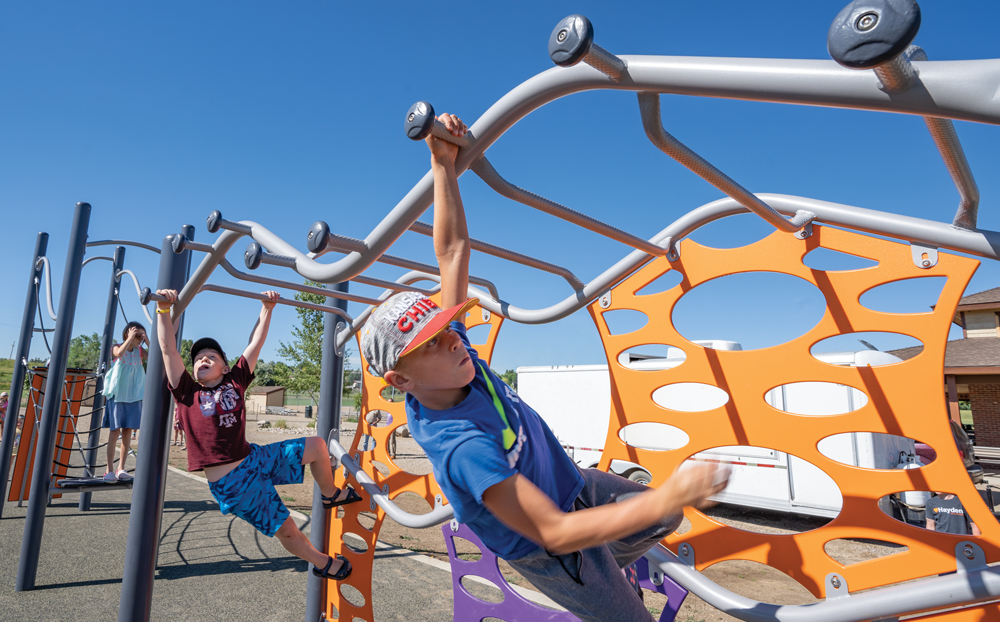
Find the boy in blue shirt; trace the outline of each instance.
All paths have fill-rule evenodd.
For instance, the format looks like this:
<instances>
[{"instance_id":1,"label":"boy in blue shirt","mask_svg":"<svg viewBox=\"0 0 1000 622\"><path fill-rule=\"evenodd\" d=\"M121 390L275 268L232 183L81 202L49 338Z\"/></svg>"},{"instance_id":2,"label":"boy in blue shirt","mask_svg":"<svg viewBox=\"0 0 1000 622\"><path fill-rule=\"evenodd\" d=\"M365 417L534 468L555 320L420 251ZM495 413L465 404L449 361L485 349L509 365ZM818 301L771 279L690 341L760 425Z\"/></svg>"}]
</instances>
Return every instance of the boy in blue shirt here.
<instances>
[{"instance_id":1,"label":"boy in blue shirt","mask_svg":"<svg viewBox=\"0 0 1000 622\"><path fill-rule=\"evenodd\" d=\"M432 463L434 475L452 506L457 520L468 525L489 549L508 562L542 592L583 620L650 621L650 614L621 571L680 525L683 506L705 507L708 498L726 486L716 465L701 464L676 473L657 490L596 469L581 470L570 460L545 422L490 370L469 343L463 322L467 311L479 301L467 299L470 243L454 165L458 147L429 135L434 185L434 248L440 269L442 309L426 297L410 292L393 295L374 310L362 330L361 349L373 373L405 393L409 429ZM456 116L445 114L438 118L456 137L465 134L466 127Z\"/></svg>"}]
</instances>

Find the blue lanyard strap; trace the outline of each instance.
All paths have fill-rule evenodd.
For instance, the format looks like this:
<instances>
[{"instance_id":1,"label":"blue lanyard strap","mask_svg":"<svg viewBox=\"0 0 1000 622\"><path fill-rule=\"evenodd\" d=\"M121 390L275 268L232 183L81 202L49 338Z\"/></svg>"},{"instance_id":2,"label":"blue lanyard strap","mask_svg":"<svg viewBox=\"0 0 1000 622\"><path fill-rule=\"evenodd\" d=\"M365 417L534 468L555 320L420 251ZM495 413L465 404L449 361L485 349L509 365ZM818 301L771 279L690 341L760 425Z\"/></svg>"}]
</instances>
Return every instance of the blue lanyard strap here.
<instances>
[{"instance_id":1,"label":"blue lanyard strap","mask_svg":"<svg viewBox=\"0 0 1000 622\"><path fill-rule=\"evenodd\" d=\"M493 399L493 404L504 423L505 427L502 432L502 438L504 449L509 450L513 447L516 440L516 436L513 432L505 413L503 405L486 371L479 362L479 367L485 380L490 393Z\"/></svg>"}]
</instances>

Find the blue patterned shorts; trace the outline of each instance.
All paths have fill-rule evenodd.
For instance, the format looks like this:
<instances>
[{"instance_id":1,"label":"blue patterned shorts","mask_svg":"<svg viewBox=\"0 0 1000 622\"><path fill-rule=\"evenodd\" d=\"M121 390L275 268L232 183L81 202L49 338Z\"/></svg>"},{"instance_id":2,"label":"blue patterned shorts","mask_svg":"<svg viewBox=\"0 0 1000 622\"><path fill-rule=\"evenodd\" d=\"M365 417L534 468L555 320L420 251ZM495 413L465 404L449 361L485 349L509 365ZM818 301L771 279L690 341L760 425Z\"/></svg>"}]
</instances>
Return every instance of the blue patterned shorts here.
<instances>
[{"instance_id":1,"label":"blue patterned shorts","mask_svg":"<svg viewBox=\"0 0 1000 622\"><path fill-rule=\"evenodd\" d=\"M305 437L266 445L250 444L251 452L238 467L216 482L209 482L210 489L223 514L233 514L241 518L269 537L273 537L290 514L276 490L275 485L302 483L304 474L303 457L305 446Z\"/></svg>"}]
</instances>

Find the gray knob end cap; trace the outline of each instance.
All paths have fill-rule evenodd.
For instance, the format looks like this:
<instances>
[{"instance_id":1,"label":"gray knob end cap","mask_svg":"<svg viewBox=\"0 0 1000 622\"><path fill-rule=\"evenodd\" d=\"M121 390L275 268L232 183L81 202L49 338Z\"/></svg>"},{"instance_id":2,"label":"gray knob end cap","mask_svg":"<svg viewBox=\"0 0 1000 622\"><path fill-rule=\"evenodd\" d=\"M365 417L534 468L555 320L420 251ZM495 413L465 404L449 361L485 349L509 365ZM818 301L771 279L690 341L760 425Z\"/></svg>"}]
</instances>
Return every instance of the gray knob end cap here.
<instances>
[{"instance_id":1,"label":"gray knob end cap","mask_svg":"<svg viewBox=\"0 0 1000 622\"><path fill-rule=\"evenodd\" d=\"M244 254L244 259L247 269L256 270L260 265L264 251L260 244L256 242L250 242L247 247Z\"/></svg>"},{"instance_id":2,"label":"gray knob end cap","mask_svg":"<svg viewBox=\"0 0 1000 622\"><path fill-rule=\"evenodd\" d=\"M178 254L182 253L185 249L187 238L182 234L176 234L172 236L171 245L174 253Z\"/></svg>"},{"instance_id":3,"label":"gray knob end cap","mask_svg":"<svg viewBox=\"0 0 1000 622\"><path fill-rule=\"evenodd\" d=\"M570 15L560 21L552 32L548 44L549 56L556 65L564 67L572 66L580 62L589 52L593 43L594 33L593 27L589 19L581 15Z\"/></svg>"},{"instance_id":4,"label":"gray knob end cap","mask_svg":"<svg viewBox=\"0 0 1000 622\"><path fill-rule=\"evenodd\" d=\"M219 210L215 210L207 217L207 228L210 233L214 233L218 231L220 227L220 222L222 218L221 212Z\"/></svg>"},{"instance_id":5,"label":"gray knob end cap","mask_svg":"<svg viewBox=\"0 0 1000 622\"><path fill-rule=\"evenodd\" d=\"M310 252L317 253L321 252L325 250L329 239L330 231L329 225L323 221L317 221L311 226L307 235L307 247Z\"/></svg>"},{"instance_id":6,"label":"gray knob end cap","mask_svg":"<svg viewBox=\"0 0 1000 622\"><path fill-rule=\"evenodd\" d=\"M833 59L843 66L855 69L866 69L873 68L895 58L911 44L919 29L921 18L919 6L914 0L855 0L841 11L834 20L829 30L827 40L828 50Z\"/></svg>"},{"instance_id":7,"label":"gray knob end cap","mask_svg":"<svg viewBox=\"0 0 1000 622\"><path fill-rule=\"evenodd\" d=\"M143 287L140 293L140 301L141 305L146 306L150 302L150 298L152 294L150 287Z\"/></svg>"},{"instance_id":8,"label":"gray knob end cap","mask_svg":"<svg viewBox=\"0 0 1000 622\"><path fill-rule=\"evenodd\" d=\"M405 119L404 128L407 136L414 141L422 140L430 134L434 124L435 118L435 114L433 106L429 103L424 101L418 101L409 108Z\"/></svg>"}]
</instances>

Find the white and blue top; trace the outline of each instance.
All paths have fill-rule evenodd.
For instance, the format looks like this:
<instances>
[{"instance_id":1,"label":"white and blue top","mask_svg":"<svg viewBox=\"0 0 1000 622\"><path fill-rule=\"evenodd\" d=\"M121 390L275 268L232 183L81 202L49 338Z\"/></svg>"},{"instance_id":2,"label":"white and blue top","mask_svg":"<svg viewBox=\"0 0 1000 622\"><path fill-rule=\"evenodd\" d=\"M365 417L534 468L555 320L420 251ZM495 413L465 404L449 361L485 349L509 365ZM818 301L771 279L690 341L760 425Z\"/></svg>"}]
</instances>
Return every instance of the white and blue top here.
<instances>
[{"instance_id":1,"label":"white and blue top","mask_svg":"<svg viewBox=\"0 0 1000 622\"><path fill-rule=\"evenodd\" d=\"M471 346L463 324L453 321L450 326L461 338L476 369L469 393L461 403L447 410L435 410L424 407L411 395L406 396L408 427L413 437L425 451L432 464L435 477L453 508L456 519L470 527L489 549L503 559L517 559L538 548L536 544L505 526L484 507L482 497L487 489L518 473L526 477L546 494L563 511L569 511L584 485L583 478L550 429L536 412L520 400L516 393L497 377Z\"/></svg>"},{"instance_id":2,"label":"white and blue top","mask_svg":"<svg viewBox=\"0 0 1000 622\"><path fill-rule=\"evenodd\" d=\"M138 346L132 350L123 352L121 356L114 361L110 370L105 377L103 393L106 397L112 397L116 402L121 403L141 402L144 394L145 372L142 362L142 347Z\"/></svg>"}]
</instances>

